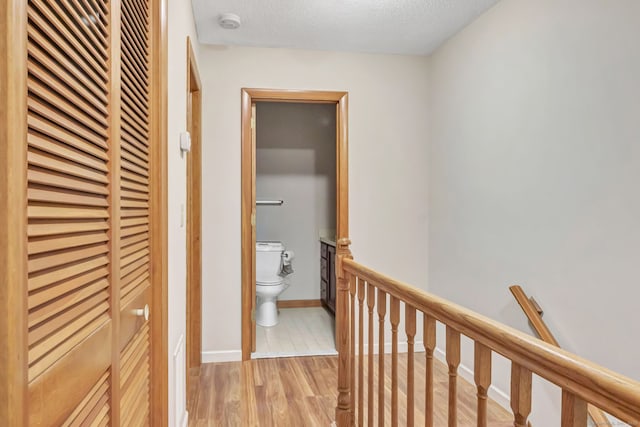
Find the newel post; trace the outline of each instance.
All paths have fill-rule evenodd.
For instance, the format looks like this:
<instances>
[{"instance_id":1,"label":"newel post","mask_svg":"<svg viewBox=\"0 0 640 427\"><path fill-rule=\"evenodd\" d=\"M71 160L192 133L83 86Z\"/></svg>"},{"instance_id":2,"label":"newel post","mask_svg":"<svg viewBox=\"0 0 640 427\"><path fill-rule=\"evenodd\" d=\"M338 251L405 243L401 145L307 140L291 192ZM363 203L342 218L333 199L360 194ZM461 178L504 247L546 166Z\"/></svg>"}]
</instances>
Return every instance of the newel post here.
<instances>
[{"instance_id":1,"label":"newel post","mask_svg":"<svg viewBox=\"0 0 640 427\"><path fill-rule=\"evenodd\" d=\"M350 319L349 298L350 282L348 273L343 269L343 260L346 258L351 259L353 258L349 247L351 243L348 238L342 238L337 242L336 261L335 265L337 280L336 311L337 333L338 369L338 395L335 418L337 427L349 427L353 425L353 410L355 409L350 406L351 402L350 377L350 353L354 350L350 348Z\"/></svg>"}]
</instances>

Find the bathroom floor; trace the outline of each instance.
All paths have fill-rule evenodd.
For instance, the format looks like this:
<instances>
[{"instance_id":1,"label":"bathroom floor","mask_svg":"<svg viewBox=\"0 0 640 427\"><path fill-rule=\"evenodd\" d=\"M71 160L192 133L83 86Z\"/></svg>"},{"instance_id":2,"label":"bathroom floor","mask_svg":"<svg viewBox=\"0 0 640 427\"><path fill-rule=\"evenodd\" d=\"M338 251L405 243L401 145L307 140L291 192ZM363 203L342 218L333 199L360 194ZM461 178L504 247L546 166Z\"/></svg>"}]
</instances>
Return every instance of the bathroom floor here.
<instances>
[{"instance_id":1,"label":"bathroom floor","mask_svg":"<svg viewBox=\"0 0 640 427\"><path fill-rule=\"evenodd\" d=\"M262 327L256 324L256 352L252 354L252 358L290 357L295 356L318 355L337 355L335 344L335 318L322 307L311 307L309 308L292 308L280 309L278 325L271 327Z\"/></svg>"}]
</instances>

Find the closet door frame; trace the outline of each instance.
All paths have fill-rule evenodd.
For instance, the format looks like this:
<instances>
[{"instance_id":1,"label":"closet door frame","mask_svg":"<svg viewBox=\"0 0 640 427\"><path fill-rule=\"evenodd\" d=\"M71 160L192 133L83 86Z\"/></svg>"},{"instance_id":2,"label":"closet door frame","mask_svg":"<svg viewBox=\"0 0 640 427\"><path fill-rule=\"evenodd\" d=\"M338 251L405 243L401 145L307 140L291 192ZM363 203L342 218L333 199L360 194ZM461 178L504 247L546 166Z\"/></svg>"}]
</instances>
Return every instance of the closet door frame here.
<instances>
[{"instance_id":1,"label":"closet door frame","mask_svg":"<svg viewBox=\"0 0 640 427\"><path fill-rule=\"evenodd\" d=\"M27 0L5 0L0 3L0 27L5 28L0 34L0 122L0 216L0 342L8 344L0 346L0 418L9 426L25 426L28 420L27 341L27 150ZM168 384L167 263L168 259L167 184L167 0L149 0L152 13L151 30L151 161L154 166L150 175L150 212L152 225L150 230L152 291L151 324L151 426L168 426ZM112 3L119 6L119 0Z\"/></svg>"},{"instance_id":2,"label":"closet door frame","mask_svg":"<svg viewBox=\"0 0 640 427\"><path fill-rule=\"evenodd\" d=\"M26 284L27 270L26 230L27 224L27 177L26 173L27 133L27 53L27 30L26 1L16 0L3 0L0 4L0 27L5 29L0 34L0 103L0 210L0 286L0 341L8 344L0 346L0 419L5 420L8 426L24 426L27 420L27 288Z\"/></svg>"},{"instance_id":3,"label":"closet door frame","mask_svg":"<svg viewBox=\"0 0 640 427\"><path fill-rule=\"evenodd\" d=\"M167 0L149 0L153 16L151 20L151 106L150 159L153 166L150 175L150 213L151 219L150 239L151 255L152 303L150 319L151 327L151 426L168 427L168 259L168 193L167 136L168 110L167 106L168 92L168 67Z\"/></svg>"}]
</instances>

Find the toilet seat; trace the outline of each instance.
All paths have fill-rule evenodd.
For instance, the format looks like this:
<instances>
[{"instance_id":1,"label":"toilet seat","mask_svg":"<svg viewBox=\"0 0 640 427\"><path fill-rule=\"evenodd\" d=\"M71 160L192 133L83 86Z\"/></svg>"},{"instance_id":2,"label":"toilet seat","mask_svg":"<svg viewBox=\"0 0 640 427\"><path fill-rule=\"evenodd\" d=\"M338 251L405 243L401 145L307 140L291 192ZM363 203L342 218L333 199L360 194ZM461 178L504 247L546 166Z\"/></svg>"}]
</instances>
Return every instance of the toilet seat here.
<instances>
[{"instance_id":1,"label":"toilet seat","mask_svg":"<svg viewBox=\"0 0 640 427\"><path fill-rule=\"evenodd\" d=\"M276 286L280 285L284 282L284 278L279 279L281 280L273 281L268 281L256 282L256 285L259 286Z\"/></svg>"}]
</instances>

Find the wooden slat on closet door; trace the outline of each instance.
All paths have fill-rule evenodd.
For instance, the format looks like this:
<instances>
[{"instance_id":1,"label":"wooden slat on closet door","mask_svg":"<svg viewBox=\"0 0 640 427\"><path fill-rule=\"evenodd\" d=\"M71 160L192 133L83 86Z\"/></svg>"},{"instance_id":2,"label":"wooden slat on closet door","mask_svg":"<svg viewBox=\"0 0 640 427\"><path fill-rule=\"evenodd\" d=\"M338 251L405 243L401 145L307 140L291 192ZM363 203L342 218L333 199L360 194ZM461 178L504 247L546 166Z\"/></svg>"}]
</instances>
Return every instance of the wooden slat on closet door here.
<instances>
[{"instance_id":1,"label":"wooden slat on closet door","mask_svg":"<svg viewBox=\"0 0 640 427\"><path fill-rule=\"evenodd\" d=\"M121 373L120 377L121 397L121 419L122 425L144 425L149 416L149 371L150 367L149 362L149 327L148 322L133 338L121 353Z\"/></svg>"},{"instance_id":2,"label":"wooden slat on closet door","mask_svg":"<svg viewBox=\"0 0 640 427\"><path fill-rule=\"evenodd\" d=\"M52 236L32 237L29 242L28 249L30 254L36 254L68 248L73 248L97 243L106 242L109 240L106 231L95 231L97 232L76 233L76 234L64 237Z\"/></svg>"},{"instance_id":3,"label":"wooden slat on closet door","mask_svg":"<svg viewBox=\"0 0 640 427\"><path fill-rule=\"evenodd\" d=\"M109 410L109 373L105 373L94 386L73 412L62 425L62 427L77 427L89 425L108 425L109 417L108 418Z\"/></svg>"},{"instance_id":4,"label":"wooden slat on closet door","mask_svg":"<svg viewBox=\"0 0 640 427\"><path fill-rule=\"evenodd\" d=\"M64 220L66 219L42 221L34 219L28 224L28 233L29 237L40 236L47 236L58 235L62 238L66 238L72 235L85 232L91 232L105 230L109 228L108 222L102 219L94 220Z\"/></svg>"},{"instance_id":5,"label":"wooden slat on closet door","mask_svg":"<svg viewBox=\"0 0 640 427\"><path fill-rule=\"evenodd\" d=\"M103 278L107 276L108 270L106 266L100 268L94 269L86 273L76 276L72 279L60 282L57 284L38 291L31 292L28 300L29 308L32 314L34 309L50 301L52 302L64 296L70 295L74 297L87 290L82 288L87 288L96 284L105 283L109 283ZM82 291L76 292L71 292L75 289L82 289Z\"/></svg>"},{"instance_id":6,"label":"wooden slat on closet door","mask_svg":"<svg viewBox=\"0 0 640 427\"><path fill-rule=\"evenodd\" d=\"M123 155L129 156L129 161L140 164L147 165L149 161L148 155L141 150L136 146L128 142L123 142L121 146L123 150ZM144 193L148 193L147 189L143 189Z\"/></svg>"},{"instance_id":7,"label":"wooden slat on closet door","mask_svg":"<svg viewBox=\"0 0 640 427\"><path fill-rule=\"evenodd\" d=\"M130 305L136 295L133 291L139 289L146 289L150 284L150 274L148 268L144 267L135 270L123 281L121 290L122 296L122 303L126 306Z\"/></svg>"},{"instance_id":8,"label":"wooden slat on closet door","mask_svg":"<svg viewBox=\"0 0 640 427\"><path fill-rule=\"evenodd\" d=\"M77 50L69 42L71 35L65 33L65 29L64 25L56 20L54 15L44 16L43 10L47 10L49 6L42 4L45 2L35 1L31 1L29 11L29 20L34 24L30 27L35 30L29 32L29 38L38 43L43 47L50 47L65 53L58 58L66 58L66 63L73 63L74 67L86 77L96 89L100 93L100 88L104 86L108 80L106 71L100 69L92 58L84 52ZM39 3L42 7L38 8Z\"/></svg>"},{"instance_id":9,"label":"wooden slat on closet door","mask_svg":"<svg viewBox=\"0 0 640 427\"><path fill-rule=\"evenodd\" d=\"M27 116L28 208L28 376L30 392L30 423L40 425L107 425L110 421L110 352L111 333L110 296L113 282L109 274L110 252L110 127L108 83L110 79L108 0L30 0L28 4Z\"/></svg>"}]
</instances>

